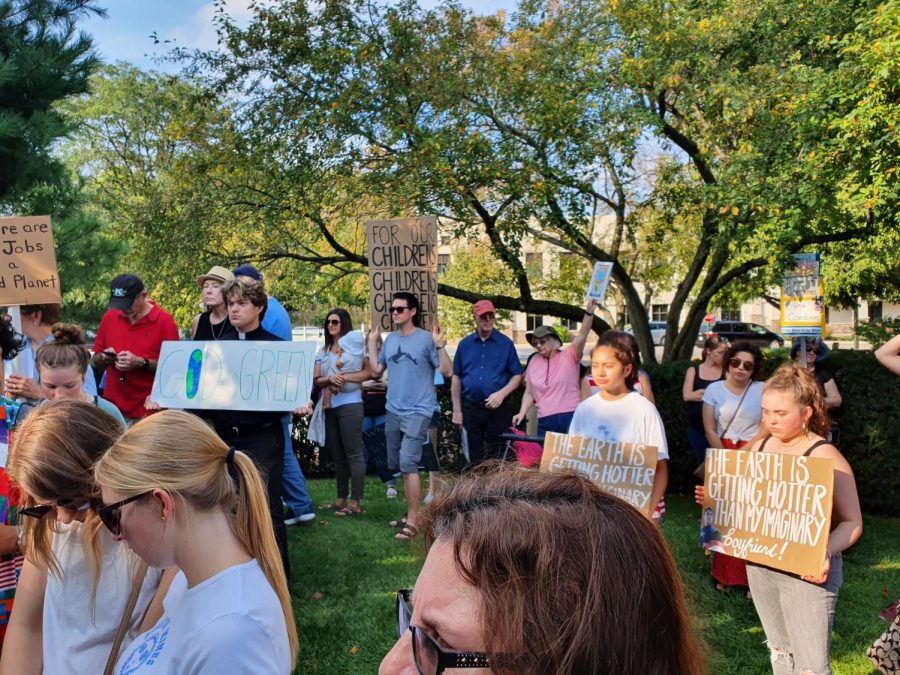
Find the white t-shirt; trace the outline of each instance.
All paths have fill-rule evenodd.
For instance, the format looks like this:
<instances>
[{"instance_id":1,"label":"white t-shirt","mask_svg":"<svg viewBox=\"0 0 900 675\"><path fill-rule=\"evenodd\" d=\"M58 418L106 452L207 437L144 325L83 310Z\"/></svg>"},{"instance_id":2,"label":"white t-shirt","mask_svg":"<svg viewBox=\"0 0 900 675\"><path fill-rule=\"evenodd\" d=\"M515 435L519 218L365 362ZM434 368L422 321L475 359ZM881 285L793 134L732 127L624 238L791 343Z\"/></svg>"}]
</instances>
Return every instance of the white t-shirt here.
<instances>
[{"instance_id":1,"label":"white t-shirt","mask_svg":"<svg viewBox=\"0 0 900 675\"><path fill-rule=\"evenodd\" d=\"M735 395L727 389L724 381L717 381L706 387L703 397L703 403L713 406L717 425L717 435L733 441L749 441L758 433L761 421L761 397L763 389L763 382L751 382L742 403L740 403L741 395ZM723 433L727 425L727 433Z\"/></svg>"},{"instance_id":2,"label":"white t-shirt","mask_svg":"<svg viewBox=\"0 0 900 675\"><path fill-rule=\"evenodd\" d=\"M568 431L572 435L611 441L652 446L658 449L658 460L668 460L669 456L663 422L655 406L640 394L634 391L621 398L613 401L604 400L599 394L593 395L581 402L576 409Z\"/></svg>"},{"instance_id":3,"label":"white t-shirt","mask_svg":"<svg viewBox=\"0 0 900 675\"><path fill-rule=\"evenodd\" d=\"M180 675L223 675L241 674L290 675L292 668L289 641L283 612L277 596L256 561L231 567L192 588L188 588L184 573L177 573L163 602L164 614L152 629L141 635L123 650L114 671L118 675L153 673Z\"/></svg>"},{"instance_id":4,"label":"white t-shirt","mask_svg":"<svg viewBox=\"0 0 900 675\"><path fill-rule=\"evenodd\" d=\"M123 543L114 541L106 529L101 529L99 535L102 553L102 568L96 595L95 612L91 606L92 572L86 562L82 539L83 525L77 521L70 524L58 524L60 531L52 536L52 550L60 564L61 578L48 572L43 611L43 672L51 675L98 673L103 672L132 588L133 575L139 565L139 560ZM159 584L160 571L148 568L124 643L136 635L144 614Z\"/></svg>"}]
</instances>

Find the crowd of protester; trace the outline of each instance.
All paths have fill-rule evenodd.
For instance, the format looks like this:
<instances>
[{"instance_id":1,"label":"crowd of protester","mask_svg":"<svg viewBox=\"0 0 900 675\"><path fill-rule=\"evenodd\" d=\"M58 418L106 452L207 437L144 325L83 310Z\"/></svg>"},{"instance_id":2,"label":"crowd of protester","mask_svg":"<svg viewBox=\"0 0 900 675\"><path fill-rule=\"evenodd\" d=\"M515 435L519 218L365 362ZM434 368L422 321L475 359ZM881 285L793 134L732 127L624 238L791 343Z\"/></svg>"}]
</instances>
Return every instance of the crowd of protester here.
<instances>
[{"instance_id":1,"label":"crowd of protester","mask_svg":"<svg viewBox=\"0 0 900 675\"><path fill-rule=\"evenodd\" d=\"M588 302L582 327L568 346L550 325L528 334L535 351L523 368L513 342L496 328L497 313L489 299L473 303L473 330L449 357L443 328L423 329L418 296L397 291L389 308L394 331L355 332L349 310L335 307L324 316L324 344L316 354L310 405L293 412L309 416L310 435L335 462L335 499L319 508L340 518L363 517L366 467L374 466L388 498L404 498L404 513L390 523L396 541L423 539L430 549L414 591L397 591L398 642L382 662L382 673L433 673L456 666L514 673L704 672L703 649L694 637L671 555L658 530L665 514L669 454L666 433L633 335L606 330L582 364L596 304ZM80 326L62 322L59 304L21 307L22 333L0 320L0 340L6 372L3 406L12 449L0 474L0 632L0 673L292 672L298 648L288 586L291 574L286 527L317 518L292 444L291 413L241 410L162 411L150 396L162 342L180 339L173 317L150 298L141 278L125 273L112 280L107 311L90 347ZM862 521L852 470L840 452L833 414L843 403L834 378L822 363L829 351L822 340L794 341L790 362L763 384L763 354L753 345L710 338L685 376L683 391L694 463L701 474L707 447L830 458L836 468L832 528L820 573L803 578L714 552L710 571L717 589L742 588L752 597L768 640L774 672L828 672L831 628L842 577L841 554L861 537ZM655 472L646 515L575 473L540 473L503 465L504 435L536 412L538 436L550 431L657 448ZM260 270L244 264L233 271L217 265L197 278L203 311L190 322L192 340L292 340L289 316L277 299L267 295ZM439 481L437 387L449 381L453 423L459 426L467 462L460 480ZM875 352L884 365L900 375L900 338ZM514 415L513 393L522 389L521 403ZM429 471L427 494L419 477Z\"/></svg>"}]
</instances>

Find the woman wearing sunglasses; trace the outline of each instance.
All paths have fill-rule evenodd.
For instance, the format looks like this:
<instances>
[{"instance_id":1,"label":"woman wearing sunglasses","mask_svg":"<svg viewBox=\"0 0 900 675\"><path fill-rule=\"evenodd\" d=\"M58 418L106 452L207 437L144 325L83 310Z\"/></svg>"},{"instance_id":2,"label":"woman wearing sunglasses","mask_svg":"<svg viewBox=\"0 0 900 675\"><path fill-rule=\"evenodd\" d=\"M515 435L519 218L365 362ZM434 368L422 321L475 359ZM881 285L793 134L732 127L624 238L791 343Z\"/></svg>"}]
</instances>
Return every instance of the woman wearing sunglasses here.
<instances>
[{"instance_id":1,"label":"woman wearing sunglasses","mask_svg":"<svg viewBox=\"0 0 900 675\"><path fill-rule=\"evenodd\" d=\"M100 498L93 481L92 466L121 433L122 427L114 418L93 404L73 401L56 401L38 408L18 427L7 471L23 492L23 505L18 514L22 524L25 559L0 663L0 673L13 675L49 673L103 673L121 626L126 640L152 624L161 611L161 597L153 598L160 585L160 571L141 572L140 560L104 530L93 507ZM126 611L133 595L135 601L130 611Z\"/></svg>"},{"instance_id":2,"label":"woman wearing sunglasses","mask_svg":"<svg viewBox=\"0 0 900 675\"><path fill-rule=\"evenodd\" d=\"M430 548L413 592L399 591L397 597L398 641L381 663L380 675L431 675L458 668L477 673L580 675L596 673L647 673L691 675L704 672L701 653L691 628L674 562L659 531L635 509L575 472L541 473L518 469L494 469L440 486L421 524Z\"/></svg>"},{"instance_id":3,"label":"woman wearing sunglasses","mask_svg":"<svg viewBox=\"0 0 900 675\"><path fill-rule=\"evenodd\" d=\"M762 418L762 396L763 384L759 380L763 367L763 358L759 348L747 342L736 342L729 347L724 358L724 380L712 383L706 389L703 396L703 422L709 448L742 448L759 435ZM713 553L711 572L718 591L730 587L747 588L746 566L743 560L719 553Z\"/></svg>"},{"instance_id":4,"label":"woman wearing sunglasses","mask_svg":"<svg viewBox=\"0 0 900 675\"><path fill-rule=\"evenodd\" d=\"M104 504L97 512L114 539L123 541L153 568L175 567L179 569L164 600L164 613L155 626L123 650L114 671L117 675L152 673L259 673L288 675L293 670L298 644L288 588L269 513L266 491L251 457L227 445L201 419L183 411L166 410L142 420L125 432L96 464L95 476Z\"/></svg>"},{"instance_id":5,"label":"woman wearing sunglasses","mask_svg":"<svg viewBox=\"0 0 900 675\"><path fill-rule=\"evenodd\" d=\"M581 361L587 338L591 329L596 302L592 300L586 304L584 320L578 333L569 346L563 349L561 339L555 329L549 326L539 326L533 332L530 342L537 351L537 356L529 360L525 373L525 390L519 411L512 419L512 424L517 427L525 418L533 404L537 406L538 416L537 434L542 436L548 431L566 433L575 410L581 401Z\"/></svg>"},{"instance_id":6,"label":"woman wearing sunglasses","mask_svg":"<svg viewBox=\"0 0 900 675\"><path fill-rule=\"evenodd\" d=\"M330 392L319 404L324 408L325 428L325 448L331 455L335 464L337 500L322 508L343 518L360 515L366 469L363 448L363 424L364 412L361 384L372 376L365 354L365 345L347 340L353 328L349 314L344 308L335 308L328 313L325 322L325 343L316 356L314 371L314 383L319 387Z\"/></svg>"}]
</instances>

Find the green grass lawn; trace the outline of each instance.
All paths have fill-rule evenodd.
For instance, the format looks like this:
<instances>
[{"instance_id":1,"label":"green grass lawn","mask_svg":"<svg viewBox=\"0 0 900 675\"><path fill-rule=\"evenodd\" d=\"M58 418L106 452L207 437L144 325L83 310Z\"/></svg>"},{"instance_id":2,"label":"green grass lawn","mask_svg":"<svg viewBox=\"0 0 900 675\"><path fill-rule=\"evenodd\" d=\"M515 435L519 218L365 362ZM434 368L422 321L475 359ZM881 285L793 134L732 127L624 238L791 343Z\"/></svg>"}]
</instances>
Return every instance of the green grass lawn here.
<instances>
[{"instance_id":1,"label":"green grass lawn","mask_svg":"<svg viewBox=\"0 0 900 675\"><path fill-rule=\"evenodd\" d=\"M412 585L424 558L423 546L393 541L387 522L405 512L403 499L388 500L380 483L371 478L367 482L363 516L344 520L322 513L316 522L289 528L293 576L292 592L301 648L296 672L326 674L373 673L395 640L394 590ZM714 591L708 580L708 560L697 546L697 513L691 499L671 495L667 498L668 516L662 528L677 560L700 634L710 647L710 673L770 674L763 632L751 602L737 593L722 594ZM865 657L865 649L887 627L877 613L900 593L900 523L896 519L866 518L863 538L844 560L844 582L837 608L832 649L832 668L839 675L874 674ZM329 480L311 480L308 487L317 506L333 500L335 483Z\"/></svg>"}]
</instances>

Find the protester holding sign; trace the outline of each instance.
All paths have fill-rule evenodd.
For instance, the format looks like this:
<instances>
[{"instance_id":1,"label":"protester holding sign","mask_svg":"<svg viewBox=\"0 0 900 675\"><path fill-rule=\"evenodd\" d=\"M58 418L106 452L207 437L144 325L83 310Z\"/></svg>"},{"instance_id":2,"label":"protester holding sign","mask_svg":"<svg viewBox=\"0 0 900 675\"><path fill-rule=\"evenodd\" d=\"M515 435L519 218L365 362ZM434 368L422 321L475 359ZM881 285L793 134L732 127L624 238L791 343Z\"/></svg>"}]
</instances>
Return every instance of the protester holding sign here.
<instances>
[{"instance_id":1,"label":"protester holding sign","mask_svg":"<svg viewBox=\"0 0 900 675\"><path fill-rule=\"evenodd\" d=\"M75 401L57 401L36 409L18 429L8 473L25 495L19 514L24 527L25 562L21 572L15 606L0 661L0 674L13 675L28 673L103 673L121 625L126 642L153 624L160 615L163 590L160 570L148 570L144 575L137 559L126 545L104 530L94 507L101 497L93 479L93 465L123 432L120 424L97 406ZM134 606L129 608L129 596L134 596Z\"/></svg>"},{"instance_id":2,"label":"protester holding sign","mask_svg":"<svg viewBox=\"0 0 900 675\"><path fill-rule=\"evenodd\" d=\"M168 410L135 424L96 463L95 476L104 502L98 513L112 536L127 543L152 568L178 568L166 597L163 615L153 627L124 649L114 671L118 675L153 673L255 673L290 675L296 658L298 641L287 583L267 513L265 489L251 457L225 444L202 420L185 412Z\"/></svg>"},{"instance_id":3,"label":"protester holding sign","mask_svg":"<svg viewBox=\"0 0 900 675\"><path fill-rule=\"evenodd\" d=\"M336 500L322 508L332 511L340 518L360 515L366 469L363 444L363 424L364 412L361 383L369 379L371 372L365 353L364 339L361 333L353 331L352 319L345 308L335 308L328 313L325 320L325 343L316 356L314 379L316 385L326 390L318 404L324 408L325 428L325 448L334 460L337 493Z\"/></svg>"},{"instance_id":4,"label":"protester holding sign","mask_svg":"<svg viewBox=\"0 0 900 675\"><path fill-rule=\"evenodd\" d=\"M393 293L390 309L391 315L397 330L386 337L380 352L376 346L380 331L374 326L368 336L368 357L373 376L380 377L385 370L389 370L390 382L387 392L386 440L389 468L402 472L407 514L394 538L400 541L408 541L417 536L421 494L419 468L425 436L436 405L434 381L435 370L439 370L444 377L452 377L452 364L446 352L443 329L435 322L430 333L420 328L419 305L417 296L407 292Z\"/></svg>"},{"instance_id":5,"label":"protester holding sign","mask_svg":"<svg viewBox=\"0 0 900 675\"><path fill-rule=\"evenodd\" d=\"M709 448L741 448L755 438L759 432L762 419L761 405L762 383L757 381L762 372L763 358L759 348L746 342L736 342L728 348L724 359L726 379L710 384L703 394L703 424ZM711 572L718 591L730 587L748 588L746 564L741 560L715 552L712 559Z\"/></svg>"},{"instance_id":6,"label":"protester holding sign","mask_svg":"<svg viewBox=\"0 0 900 675\"><path fill-rule=\"evenodd\" d=\"M775 673L830 672L829 654L832 623L839 589L842 584L842 553L860 538L863 525L856 485L851 467L839 451L824 439L829 429L829 422L823 397L816 382L806 371L794 364L783 364L765 384L761 406L768 436L752 445L750 452L764 452L799 457L827 458L833 461L834 480L830 531L820 573L802 577L752 563L748 567L748 577L754 603L765 631ZM698 502L702 503L706 491L698 487Z\"/></svg>"},{"instance_id":7,"label":"protester holding sign","mask_svg":"<svg viewBox=\"0 0 900 675\"><path fill-rule=\"evenodd\" d=\"M674 561L661 535L635 508L607 493L586 477L570 471L543 473L514 469L467 475L455 483L440 486L422 524L430 549L412 595L403 589L397 593L398 641L380 664L381 675L432 674L446 669L467 668L452 672L568 675L653 673L671 675L699 675L705 671L702 653L693 632Z\"/></svg>"},{"instance_id":8,"label":"protester holding sign","mask_svg":"<svg viewBox=\"0 0 900 675\"><path fill-rule=\"evenodd\" d=\"M562 341L557 332L550 326L539 326L533 333L533 345L537 350L537 356L531 358L525 372L526 387L519 411L512 419L513 425L518 426L533 405L538 407L538 436L550 431L566 434L575 410L581 401L581 361L587 338L591 329L596 302L590 299L586 304L584 320L578 333L570 345L562 350Z\"/></svg>"},{"instance_id":9,"label":"protester holding sign","mask_svg":"<svg viewBox=\"0 0 900 675\"><path fill-rule=\"evenodd\" d=\"M569 435L600 439L604 441L649 446L657 449L655 471L649 504L656 506L647 513L657 524L665 513L664 495L668 480L668 453L664 427L660 416L654 404L633 389L637 378L637 368L629 342L623 336L628 335L619 331L609 330L604 333L591 353L591 372L601 391L584 400L577 408L568 431Z\"/></svg>"},{"instance_id":10,"label":"protester holding sign","mask_svg":"<svg viewBox=\"0 0 900 675\"><path fill-rule=\"evenodd\" d=\"M287 548L287 537L282 500L282 481L284 462L284 437L281 421L283 413L276 411L218 410L211 415L215 430L226 444L233 445L254 460L265 480L271 518L286 574L290 577L290 566ZM260 323L267 306L267 298L261 283L248 277L238 276L223 287L230 322L237 332L231 339L253 341L280 341L278 337L261 328Z\"/></svg>"}]
</instances>

